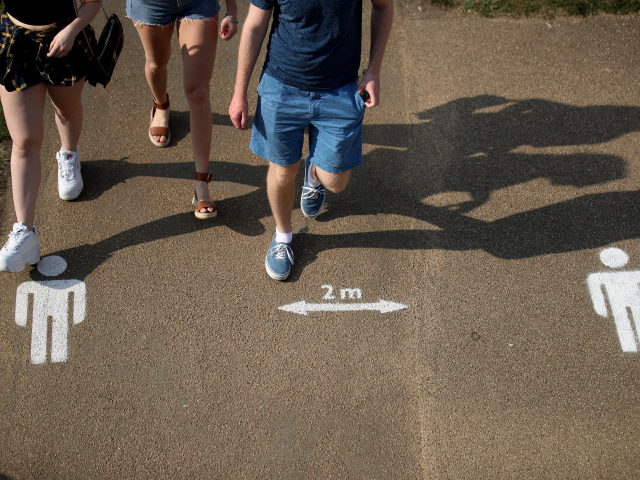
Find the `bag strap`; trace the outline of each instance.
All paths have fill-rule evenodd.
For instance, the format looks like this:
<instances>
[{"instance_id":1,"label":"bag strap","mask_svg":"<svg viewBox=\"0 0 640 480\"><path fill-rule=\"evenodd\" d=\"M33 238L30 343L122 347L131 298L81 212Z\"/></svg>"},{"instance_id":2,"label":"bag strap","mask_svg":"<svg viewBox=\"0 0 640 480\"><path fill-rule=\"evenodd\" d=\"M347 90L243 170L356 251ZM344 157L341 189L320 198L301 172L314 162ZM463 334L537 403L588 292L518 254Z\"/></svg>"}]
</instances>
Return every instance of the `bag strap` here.
<instances>
[{"instance_id":1,"label":"bag strap","mask_svg":"<svg viewBox=\"0 0 640 480\"><path fill-rule=\"evenodd\" d=\"M104 4L101 0L101 8L106 19L108 20L109 17L104 7ZM73 4L75 12L76 12L76 17L78 14L78 10L79 10L77 6L76 0L71 0Z\"/></svg>"},{"instance_id":2,"label":"bag strap","mask_svg":"<svg viewBox=\"0 0 640 480\"><path fill-rule=\"evenodd\" d=\"M99 67L105 74L104 68L103 68L99 61L97 61L97 57L89 40L86 33L85 28L83 28L81 33L84 37L88 48L94 61L93 63ZM75 0L71 0L73 4L77 17L78 12L78 8ZM108 21L108 17L103 4L101 3L102 10Z\"/></svg>"}]
</instances>

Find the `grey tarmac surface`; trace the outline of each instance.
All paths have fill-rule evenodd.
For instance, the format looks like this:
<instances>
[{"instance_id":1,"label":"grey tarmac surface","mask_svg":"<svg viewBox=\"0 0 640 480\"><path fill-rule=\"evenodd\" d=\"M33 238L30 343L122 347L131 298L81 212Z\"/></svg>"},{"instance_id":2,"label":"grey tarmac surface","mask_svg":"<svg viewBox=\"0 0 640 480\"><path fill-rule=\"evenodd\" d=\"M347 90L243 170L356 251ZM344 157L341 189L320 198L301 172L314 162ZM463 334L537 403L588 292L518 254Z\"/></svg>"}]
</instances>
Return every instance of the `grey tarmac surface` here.
<instances>
[{"instance_id":1,"label":"grey tarmac surface","mask_svg":"<svg viewBox=\"0 0 640 480\"><path fill-rule=\"evenodd\" d=\"M16 308L16 299L35 289L35 298L54 297L51 280L33 268L0 276L0 479L162 478L421 479L444 478L636 478L640 469L640 353L623 352L610 309L605 318L594 311L586 277L607 270L598 257L607 246L624 250L631 258L623 270L640 271L639 190L640 105L638 88L640 17L529 19L482 19L406 3L398 4L383 74L383 104L367 112L364 134L364 161L344 194L328 196L328 210L313 221L294 211L296 265L291 280L280 284L267 277L262 263L274 228L264 189L266 163L248 151L249 133L234 130L226 114L232 91L238 41L220 42L212 86L213 125L212 190L221 214L214 221L196 221L190 208L192 165L187 109L177 44L170 68L173 142L168 149L153 148L147 136L151 99L143 76L143 52L132 25L124 19L124 2L105 1L125 21L126 47L109 88L85 88L85 126L80 148L86 189L78 201L66 203L57 198L54 152L59 147L51 110L47 109L43 175L38 214L42 255L64 257L69 268L54 280L76 280L86 288L86 315L59 321L68 327L67 362L51 361L55 340L48 340L45 363L30 361L34 307ZM278 308L303 300L324 309L378 302L379 298L407 305L399 311L313 311L304 316ZM6 194L0 227L7 233L14 220L10 194ZM640 293L632 283L625 301L636 308ZM47 306L83 303L80 293Z\"/></svg>"}]
</instances>

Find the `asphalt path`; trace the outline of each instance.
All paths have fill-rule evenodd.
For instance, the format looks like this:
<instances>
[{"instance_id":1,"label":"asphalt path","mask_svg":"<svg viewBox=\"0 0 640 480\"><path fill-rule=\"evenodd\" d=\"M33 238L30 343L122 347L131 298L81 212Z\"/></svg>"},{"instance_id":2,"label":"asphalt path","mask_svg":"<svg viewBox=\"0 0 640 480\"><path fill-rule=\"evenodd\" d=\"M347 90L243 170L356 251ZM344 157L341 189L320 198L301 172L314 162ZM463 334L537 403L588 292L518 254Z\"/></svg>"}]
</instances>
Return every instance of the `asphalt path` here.
<instances>
[{"instance_id":1,"label":"asphalt path","mask_svg":"<svg viewBox=\"0 0 640 480\"><path fill-rule=\"evenodd\" d=\"M197 221L190 207L193 168L188 117L177 44L170 67L172 144L164 150L152 146L147 135L151 99L143 75L143 49L120 1L103 2L124 20L126 45L109 88L85 88L85 126L80 147L86 189L76 202L59 201L54 153L59 146L51 109L47 108L42 187L37 211L42 257L62 257L68 266L47 277L34 268L0 276L0 479L158 478L425 479L440 478L635 478L640 470L640 361L638 327L623 314L640 315L639 179L640 105L638 88L640 16L542 19L483 19L411 3L399 3L384 66L382 105L366 112L363 161L346 192L328 196L328 210L313 221L294 210L295 269L287 282L272 281L264 271L264 258L274 227L265 192L266 162L248 150L250 132L234 130L226 114L233 87L238 39L220 43L212 85L213 128L212 191L220 212L213 221ZM9 193L2 206L1 230L8 233L15 218ZM379 300L400 304L387 312ZM255 75L250 103L255 106Z\"/></svg>"}]
</instances>

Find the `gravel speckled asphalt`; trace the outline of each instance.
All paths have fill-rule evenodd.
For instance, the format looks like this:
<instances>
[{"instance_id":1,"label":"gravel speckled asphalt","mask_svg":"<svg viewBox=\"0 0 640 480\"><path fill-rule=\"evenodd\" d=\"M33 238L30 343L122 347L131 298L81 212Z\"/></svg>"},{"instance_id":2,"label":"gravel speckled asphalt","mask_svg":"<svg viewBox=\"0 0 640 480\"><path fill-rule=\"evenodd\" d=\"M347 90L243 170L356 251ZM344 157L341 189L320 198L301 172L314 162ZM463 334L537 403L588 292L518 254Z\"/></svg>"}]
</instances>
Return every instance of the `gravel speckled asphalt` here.
<instances>
[{"instance_id":1,"label":"gravel speckled asphalt","mask_svg":"<svg viewBox=\"0 0 640 480\"><path fill-rule=\"evenodd\" d=\"M367 112L364 134L364 160L344 194L328 196L328 210L313 221L294 211L296 265L289 282L273 282L264 272L264 257L274 228L264 189L266 163L248 150L250 133L234 130L226 114L233 87L238 39L219 45L213 87L212 190L220 215L211 222L196 221L190 208L192 165L187 109L177 48L170 67L172 145L164 150L153 147L146 136L151 99L143 76L143 50L121 2L104 1L123 18L127 43L109 88L85 88L85 126L80 148L86 188L79 200L67 204L57 198L54 153L59 145L50 106L47 110L43 176L37 219L43 256L59 255L69 263L57 280L81 280L86 288L86 315L79 324L68 318L68 361L35 364L30 361L34 308L27 308L25 326L16 323L17 288L28 281L38 296L50 291L52 279L32 268L0 277L0 479L141 478L405 479L460 478L634 478L640 470L640 353L622 352L613 317L596 314L587 285L588 274L606 270L598 255L606 247L622 248L631 258L625 270L640 270L639 190L640 104L638 87L640 24L639 16L542 19L484 19L403 3L398 6L383 73L383 104ZM278 308L299 301L324 305L372 303L382 299L407 305L399 311L319 311L301 315ZM0 226L7 233L14 220L10 195L5 195ZM640 294L635 286L628 304L640 304ZM82 295L75 295L69 308L82 306Z\"/></svg>"}]
</instances>

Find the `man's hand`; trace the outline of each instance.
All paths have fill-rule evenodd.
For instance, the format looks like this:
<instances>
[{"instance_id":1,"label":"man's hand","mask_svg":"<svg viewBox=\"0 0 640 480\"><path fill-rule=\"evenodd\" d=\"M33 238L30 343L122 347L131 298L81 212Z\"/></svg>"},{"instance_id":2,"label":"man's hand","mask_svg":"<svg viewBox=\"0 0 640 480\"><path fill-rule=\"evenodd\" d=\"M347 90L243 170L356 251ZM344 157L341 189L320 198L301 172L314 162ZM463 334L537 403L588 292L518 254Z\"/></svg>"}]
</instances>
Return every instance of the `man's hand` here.
<instances>
[{"instance_id":1,"label":"man's hand","mask_svg":"<svg viewBox=\"0 0 640 480\"><path fill-rule=\"evenodd\" d=\"M366 70L358 86L358 91L361 95L365 91L367 92L369 98L365 100L365 105L368 107L374 107L380 104L380 88L379 75L374 74L370 70Z\"/></svg>"},{"instance_id":2,"label":"man's hand","mask_svg":"<svg viewBox=\"0 0 640 480\"><path fill-rule=\"evenodd\" d=\"M380 71L385 48L392 25L393 15L393 0L371 0L372 5L371 18L371 34L369 62L358 87L359 92L366 90L370 98L364 102L369 107L373 107L379 105L380 101Z\"/></svg>"},{"instance_id":3,"label":"man's hand","mask_svg":"<svg viewBox=\"0 0 640 480\"><path fill-rule=\"evenodd\" d=\"M234 17L228 15L223 18L220 27L220 37L226 41L230 40L237 33L238 29L238 20Z\"/></svg>"},{"instance_id":4,"label":"man's hand","mask_svg":"<svg viewBox=\"0 0 640 480\"><path fill-rule=\"evenodd\" d=\"M238 129L243 130L247 130L248 126L248 103L246 97L242 96L236 94L232 99L228 110L230 118L234 126Z\"/></svg>"}]
</instances>

